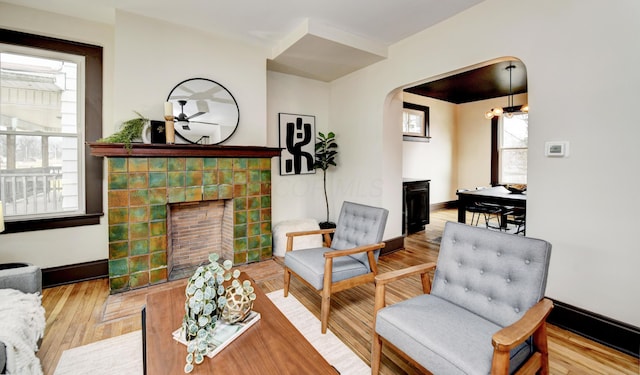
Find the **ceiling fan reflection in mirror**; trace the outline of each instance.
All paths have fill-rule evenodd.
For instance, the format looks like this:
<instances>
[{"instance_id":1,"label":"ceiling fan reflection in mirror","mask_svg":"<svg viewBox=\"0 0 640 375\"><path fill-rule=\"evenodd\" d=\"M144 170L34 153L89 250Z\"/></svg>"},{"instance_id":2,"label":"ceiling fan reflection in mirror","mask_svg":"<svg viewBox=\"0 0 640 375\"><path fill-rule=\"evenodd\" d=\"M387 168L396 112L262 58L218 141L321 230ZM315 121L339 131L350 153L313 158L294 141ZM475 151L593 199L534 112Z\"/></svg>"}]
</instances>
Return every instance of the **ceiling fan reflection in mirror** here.
<instances>
[{"instance_id":1,"label":"ceiling fan reflection in mirror","mask_svg":"<svg viewBox=\"0 0 640 375\"><path fill-rule=\"evenodd\" d=\"M175 117L177 125L181 126L185 130L191 130L189 124L191 121L196 122L203 124L218 125L217 123L201 121L193 121L193 119L204 114L208 112L208 107L205 101L199 100L196 101L196 104L198 112L188 116L185 113L184 107L187 103L187 100L178 100L178 103L181 107L179 115Z\"/></svg>"}]
</instances>

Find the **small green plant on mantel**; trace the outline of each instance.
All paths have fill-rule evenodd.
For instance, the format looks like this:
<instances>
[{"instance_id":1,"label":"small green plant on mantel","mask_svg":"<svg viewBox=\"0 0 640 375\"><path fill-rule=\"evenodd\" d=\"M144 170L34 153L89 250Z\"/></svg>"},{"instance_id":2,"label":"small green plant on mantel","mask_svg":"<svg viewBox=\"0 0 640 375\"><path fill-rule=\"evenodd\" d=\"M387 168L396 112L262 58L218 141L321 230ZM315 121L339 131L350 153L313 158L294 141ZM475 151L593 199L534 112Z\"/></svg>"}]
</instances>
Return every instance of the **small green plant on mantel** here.
<instances>
[{"instance_id":1,"label":"small green plant on mantel","mask_svg":"<svg viewBox=\"0 0 640 375\"><path fill-rule=\"evenodd\" d=\"M319 224L321 228L331 228L335 227L335 224L329 221L329 206L327 193L326 172L331 166L337 166L335 159L338 153L337 149L338 145L335 140L335 135L332 131L325 134L319 131L316 139L315 150L315 159L314 168L323 170L323 182L326 210L326 221Z\"/></svg>"},{"instance_id":2,"label":"small green plant on mantel","mask_svg":"<svg viewBox=\"0 0 640 375\"><path fill-rule=\"evenodd\" d=\"M131 144L134 139L138 139L142 137L142 132L145 125L149 120L139 113L135 112L138 117L126 121L122 123L120 131L117 132L107 137L99 139L97 142L108 143L123 143L126 149L131 150Z\"/></svg>"}]
</instances>

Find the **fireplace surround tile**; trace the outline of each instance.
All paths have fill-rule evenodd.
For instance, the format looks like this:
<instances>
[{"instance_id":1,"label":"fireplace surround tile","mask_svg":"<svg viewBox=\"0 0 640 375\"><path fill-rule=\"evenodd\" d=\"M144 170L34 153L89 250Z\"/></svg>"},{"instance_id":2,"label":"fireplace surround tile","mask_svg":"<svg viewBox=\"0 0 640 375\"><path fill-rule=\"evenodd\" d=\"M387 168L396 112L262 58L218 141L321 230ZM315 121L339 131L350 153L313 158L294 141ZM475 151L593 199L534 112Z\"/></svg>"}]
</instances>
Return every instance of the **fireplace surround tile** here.
<instances>
[{"instance_id":1,"label":"fireplace surround tile","mask_svg":"<svg viewBox=\"0 0 640 375\"><path fill-rule=\"evenodd\" d=\"M232 259L235 265L269 259L272 255L271 216L271 159L260 157L235 158L221 157L129 157L108 157L109 277L111 292L115 293L168 281L167 255L168 243L167 218L170 204L214 200L230 200L227 206L230 210L232 239L229 244L227 259Z\"/></svg>"},{"instance_id":2,"label":"fireplace surround tile","mask_svg":"<svg viewBox=\"0 0 640 375\"><path fill-rule=\"evenodd\" d=\"M148 254L149 250L149 241L148 239L145 239L141 240L135 240L131 241L130 246L130 252L131 256Z\"/></svg>"},{"instance_id":3,"label":"fireplace surround tile","mask_svg":"<svg viewBox=\"0 0 640 375\"><path fill-rule=\"evenodd\" d=\"M109 189L113 190L122 189L127 189L128 187L128 174L124 173L110 173L109 176L108 185L109 183Z\"/></svg>"}]
</instances>

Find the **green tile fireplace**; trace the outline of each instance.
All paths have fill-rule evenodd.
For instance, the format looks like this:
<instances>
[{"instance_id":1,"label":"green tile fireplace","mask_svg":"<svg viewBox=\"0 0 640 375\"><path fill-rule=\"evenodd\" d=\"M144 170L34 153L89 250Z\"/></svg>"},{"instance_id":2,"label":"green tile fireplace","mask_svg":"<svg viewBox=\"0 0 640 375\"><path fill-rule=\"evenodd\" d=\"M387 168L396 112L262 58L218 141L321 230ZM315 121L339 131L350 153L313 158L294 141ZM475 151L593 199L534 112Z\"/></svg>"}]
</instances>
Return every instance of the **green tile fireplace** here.
<instances>
[{"instance_id":1,"label":"green tile fireplace","mask_svg":"<svg viewBox=\"0 0 640 375\"><path fill-rule=\"evenodd\" d=\"M167 254L167 215L171 204L229 199L232 212L232 254L221 254L228 259L232 257L235 265L256 262L272 258L271 211L271 157L279 155L280 149L259 147L178 145L135 145L129 152L120 145L91 143L91 155L107 157L108 190L109 279L111 294L168 281Z\"/></svg>"}]
</instances>

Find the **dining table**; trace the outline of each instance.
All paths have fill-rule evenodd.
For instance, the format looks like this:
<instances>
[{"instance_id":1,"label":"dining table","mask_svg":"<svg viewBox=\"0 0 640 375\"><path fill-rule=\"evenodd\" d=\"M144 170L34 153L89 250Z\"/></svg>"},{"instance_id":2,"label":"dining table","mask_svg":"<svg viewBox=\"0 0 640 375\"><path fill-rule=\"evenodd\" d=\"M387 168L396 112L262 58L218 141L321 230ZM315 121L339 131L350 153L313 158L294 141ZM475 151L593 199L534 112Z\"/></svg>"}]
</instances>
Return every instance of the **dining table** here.
<instances>
[{"instance_id":1,"label":"dining table","mask_svg":"<svg viewBox=\"0 0 640 375\"><path fill-rule=\"evenodd\" d=\"M462 223L466 222L466 208L477 203L488 203L497 204L501 206L520 209L526 213L526 199L527 201L526 191L521 193L512 192L503 186L499 185L493 187L471 190L460 190L457 192L458 200L458 222ZM501 222L503 226L507 224L506 217L507 210L503 210Z\"/></svg>"}]
</instances>

